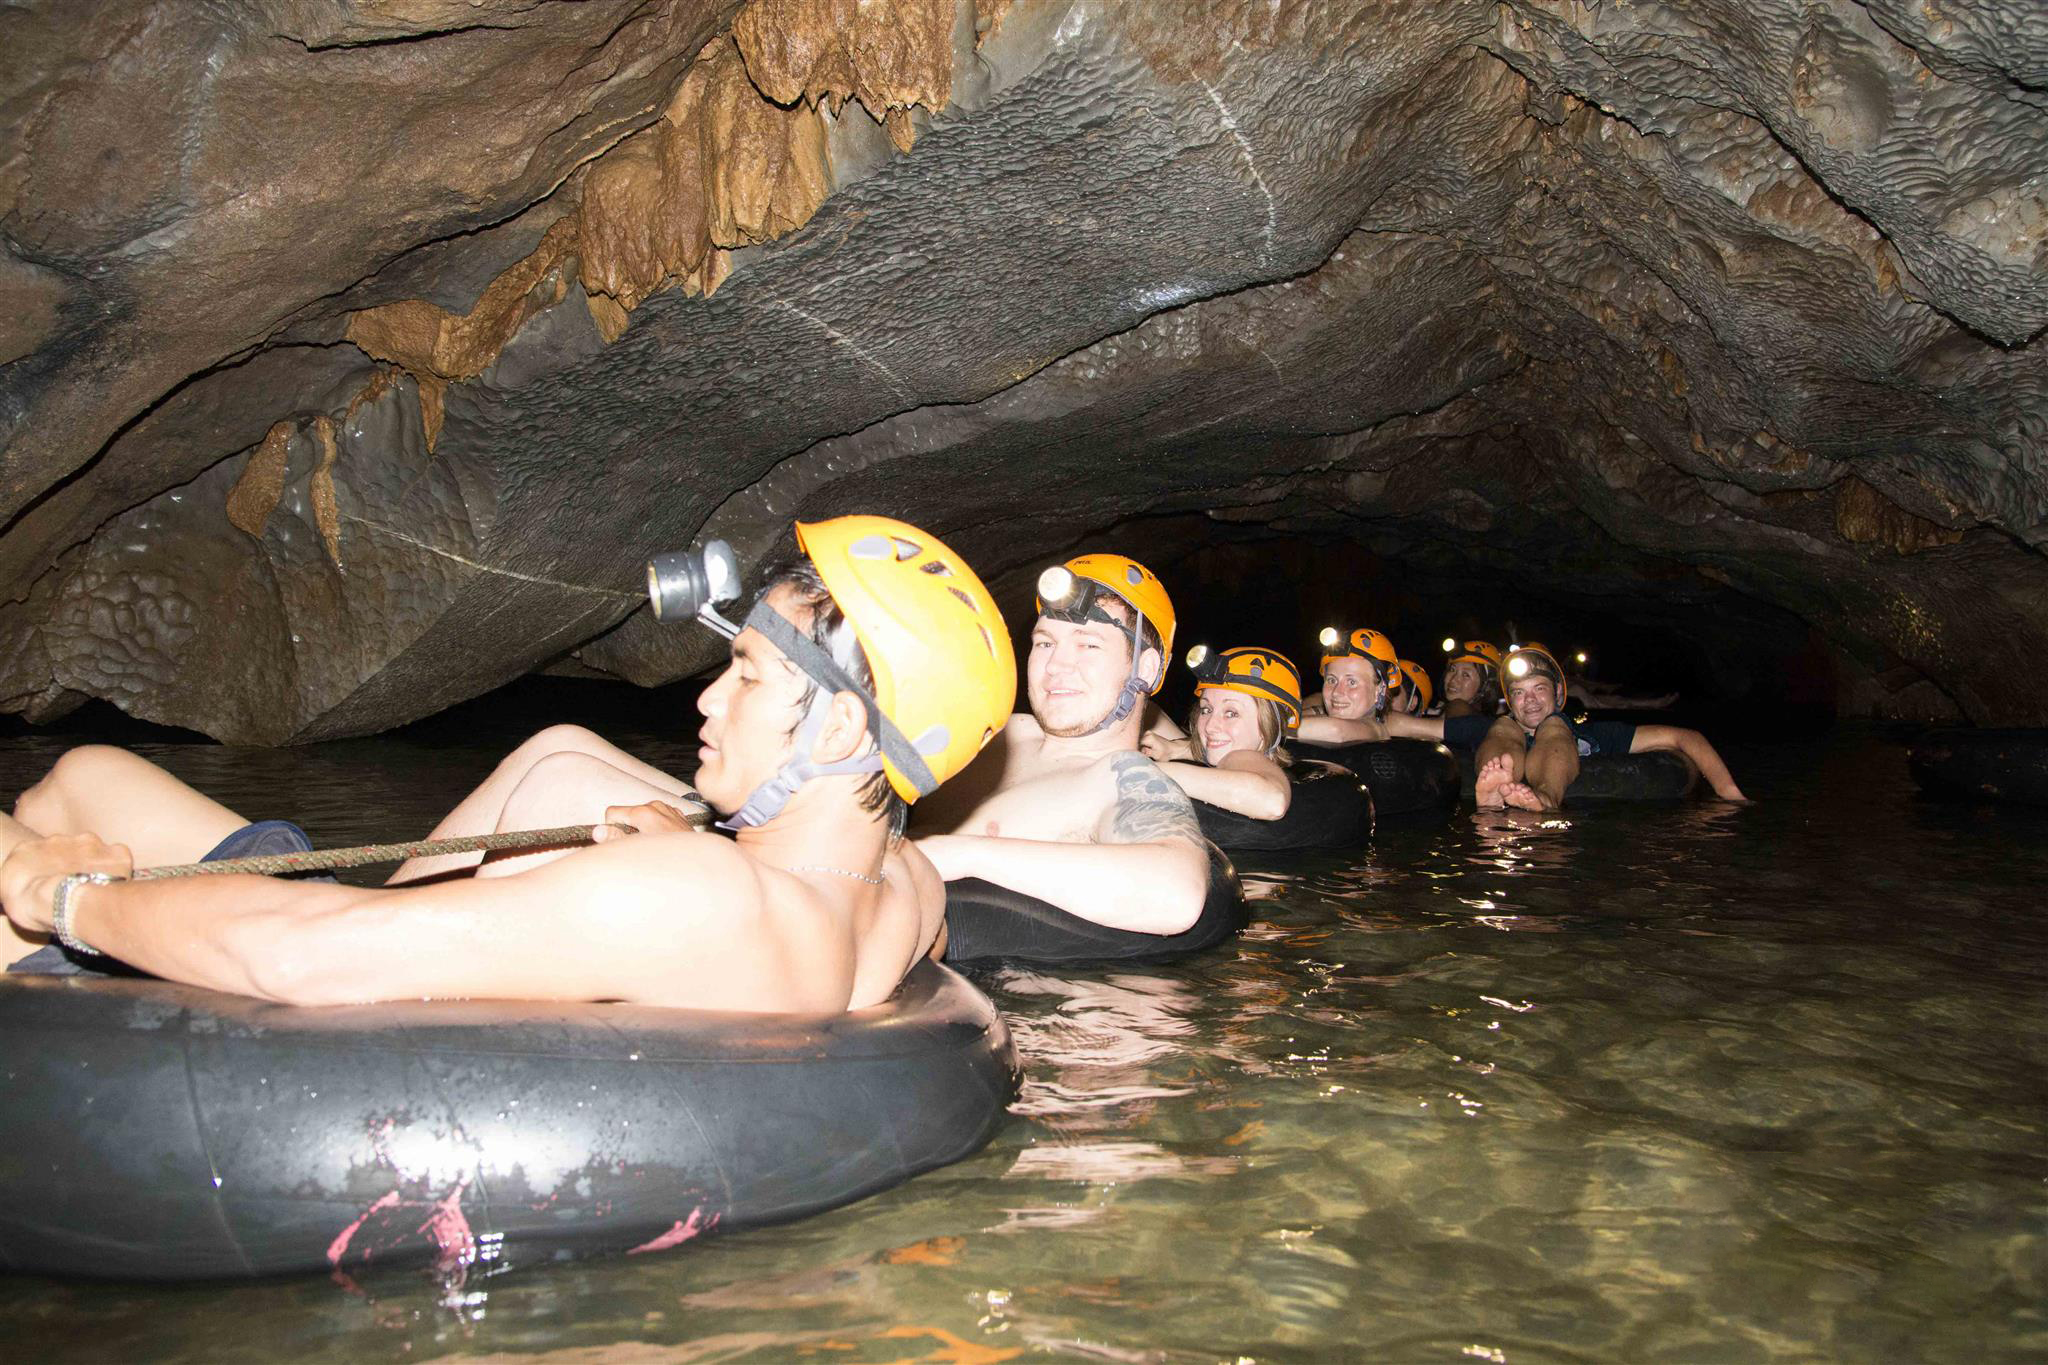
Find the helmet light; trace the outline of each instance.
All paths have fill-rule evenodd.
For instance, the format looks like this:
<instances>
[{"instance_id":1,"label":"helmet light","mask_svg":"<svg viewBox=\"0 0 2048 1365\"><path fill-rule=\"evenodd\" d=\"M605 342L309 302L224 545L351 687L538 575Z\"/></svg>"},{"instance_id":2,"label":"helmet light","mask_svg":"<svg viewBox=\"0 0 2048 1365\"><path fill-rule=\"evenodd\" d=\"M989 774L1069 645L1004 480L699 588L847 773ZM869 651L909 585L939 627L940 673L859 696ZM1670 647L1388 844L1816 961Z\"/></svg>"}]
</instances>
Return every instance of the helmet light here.
<instances>
[{"instance_id":1,"label":"helmet light","mask_svg":"<svg viewBox=\"0 0 2048 1365\"><path fill-rule=\"evenodd\" d=\"M1075 575L1063 565L1055 565L1042 572L1038 579L1037 590L1041 602L1049 604L1066 602L1074 593L1077 581Z\"/></svg>"},{"instance_id":2,"label":"helmet light","mask_svg":"<svg viewBox=\"0 0 2048 1365\"><path fill-rule=\"evenodd\" d=\"M1447 654L1453 653L1456 648L1456 640L1452 637L1446 637L1441 643L1442 650Z\"/></svg>"},{"instance_id":3,"label":"helmet light","mask_svg":"<svg viewBox=\"0 0 2048 1365\"><path fill-rule=\"evenodd\" d=\"M1511 677L1518 678L1526 676L1531 670L1531 666L1528 660L1517 654L1508 660L1506 670Z\"/></svg>"},{"instance_id":4,"label":"helmet light","mask_svg":"<svg viewBox=\"0 0 2048 1365\"><path fill-rule=\"evenodd\" d=\"M1190 649L1185 657L1185 661L1190 669L1199 672L1211 655L1211 649L1205 644L1198 644Z\"/></svg>"},{"instance_id":5,"label":"helmet light","mask_svg":"<svg viewBox=\"0 0 2048 1365\"><path fill-rule=\"evenodd\" d=\"M1319 642L1326 650L1335 648L1342 642L1342 636L1335 626L1325 626L1318 635Z\"/></svg>"},{"instance_id":6,"label":"helmet light","mask_svg":"<svg viewBox=\"0 0 2048 1365\"><path fill-rule=\"evenodd\" d=\"M1588 654L1584 651L1578 651L1575 655L1575 661L1580 665L1585 665L1588 661Z\"/></svg>"},{"instance_id":7,"label":"helmet light","mask_svg":"<svg viewBox=\"0 0 2048 1365\"><path fill-rule=\"evenodd\" d=\"M672 623L696 619L730 640L740 629L720 614L717 607L736 601L740 594L740 577L736 557L728 542L715 539L705 543L700 550L665 553L654 557L647 565L647 590L656 621Z\"/></svg>"}]
</instances>

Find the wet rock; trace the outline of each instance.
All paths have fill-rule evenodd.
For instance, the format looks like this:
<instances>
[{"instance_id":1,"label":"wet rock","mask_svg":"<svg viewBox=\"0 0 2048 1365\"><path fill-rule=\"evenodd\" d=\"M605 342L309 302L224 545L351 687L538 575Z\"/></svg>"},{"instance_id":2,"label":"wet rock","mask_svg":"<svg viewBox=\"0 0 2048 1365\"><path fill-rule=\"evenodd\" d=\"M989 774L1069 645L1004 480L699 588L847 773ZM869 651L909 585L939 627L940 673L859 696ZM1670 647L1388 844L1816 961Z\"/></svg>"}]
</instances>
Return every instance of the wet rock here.
<instances>
[{"instance_id":1,"label":"wet rock","mask_svg":"<svg viewBox=\"0 0 2048 1365\"><path fill-rule=\"evenodd\" d=\"M0 705L38 715L86 694L227 738L272 742L384 728L544 666L662 682L706 667L715 642L652 627L635 594L646 553L716 533L758 560L797 516L886 507L957 539L1014 603L1042 559L1104 532L1169 563L1219 545L1337 543L1444 582L1527 576L1733 647L1758 627L1824 641L1849 709L2042 724L2048 704L2026 681L2048 640L2048 180L2048 22L2036 6L1714 4L1672 13L1556 4L1114 3L1109 0L591 0L272 0L178 20L147 4L17 7L1 20L0 309L0 568Z\"/></svg>"}]
</instances>

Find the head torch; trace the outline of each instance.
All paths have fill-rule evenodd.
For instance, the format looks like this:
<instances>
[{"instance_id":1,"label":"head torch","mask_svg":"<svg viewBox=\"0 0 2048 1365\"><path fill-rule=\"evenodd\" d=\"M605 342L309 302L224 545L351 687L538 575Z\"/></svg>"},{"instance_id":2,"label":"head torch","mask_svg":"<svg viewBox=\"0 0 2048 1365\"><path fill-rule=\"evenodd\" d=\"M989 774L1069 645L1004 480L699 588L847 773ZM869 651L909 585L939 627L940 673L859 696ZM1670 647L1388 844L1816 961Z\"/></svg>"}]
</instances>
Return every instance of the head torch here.
<instances>
[{"instance_id":1,"label":"head torch","mask_svg":"<svg viewBox=\"0 0 2048 1365\"><path fill-rule=\"evenodd\" d=\"M1095 622L1112 626L1136 641L1137 610L1128 600L1093 579L1077 575L1063 565L1056 565L1043 570L1036 585L1040 615L1074 623ZM1131 621L1127 622L1105 611L1100 604L1104 598L1116 601L1130 612Z\"/></svg>"},{"instance_id":2,"label":"head torch","mask_svg":"<svg viewBox=\"0 0 2048 1365\"><path fill-rule=\"evenodd\" d=\"M740 576L736 558L728 542L713 539L697 550L673 552L656 556L647 565L647 590L656 620L668 625L695 619L726 638L733 639L742 628L721 615L717 607L737 601L740 595Z\"/></svg>"}]
</instances>

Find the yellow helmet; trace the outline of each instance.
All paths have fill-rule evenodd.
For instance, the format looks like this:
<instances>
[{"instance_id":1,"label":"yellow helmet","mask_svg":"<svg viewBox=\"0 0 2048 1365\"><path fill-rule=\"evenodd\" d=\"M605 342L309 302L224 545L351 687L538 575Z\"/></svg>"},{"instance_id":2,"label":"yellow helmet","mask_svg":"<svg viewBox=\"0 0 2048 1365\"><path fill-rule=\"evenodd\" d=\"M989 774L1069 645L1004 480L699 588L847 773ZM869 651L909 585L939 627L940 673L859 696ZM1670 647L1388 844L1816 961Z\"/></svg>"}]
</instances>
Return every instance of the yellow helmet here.
<instances>
[{"instance_id":1,"label":"yellow helmet","mask_svg":"<svg viewBox=\"0 0 2048 1365\"><path fill-rule=\"evenodd\" d=\"M1290 732L1298 728L1302 709L1299 673L1292 661L1276 651L1259 647L1239 647L1215 653L1203 644L1190 649L1186 661L1196 679L1196 694L1211 688L1230 690L1277 703L1283 714L1283 729Z\"/></svg>"},{"instance_id":2,"label":"yellow helmet","mask_svg":"<svg viewBox=\"0 0 2048 1365\"><path fill-rule=\"evenodd\" d=\"M909 803L964 768L1008 720L1016 697L1017 671L1009 632L988 589L960 556L927 532L886 516L851 515L820 522L795 524L796 539L854 631L871 668L875 704L929 770L929 785L917 781L915 759L891 754L883 742L883 769L892 788Z\"/></svg>"},{"instance_id":3,"label":"yellow helmet","mask_svg":"<svg viewBox=\"0 0 2048 1365\"><path fill-rule=\"evenodd\" d=\"M1462 663L1472 663L1488 671L1498 672L1503 662L1503 655L1499 649L1485 641L1465 641L1460 648L1456 642L1446 639L1447 665Z\"/></svg>"},{"instance_id":4,"label":"yellow helmet","mask_svg":"<svg viewBox=\"0 0 2048 1365\"><path fill-rule=\"evenodd\" d=\"M1532 673L1548 676L1557 688L1561 703L1566 684L1564 672L1555 657L1543 645L1531 643L1511 647L1499 666L1500 683L1503 694L1509 693L1511 683Z\"/></svg>"},{"instance_id":5,"label":"yellow helmet","mask_svg":"<svg viewBox=\"0 0 2048 1365\"><path fill-rule=\"evenodd\" d=\"M1335 627L1325 627L1318 637L1325 651L1319 666L1325 670L1333 660L1345 657L1361 657L1374 661L1378 672L1384 677L1396 669L1397 653L1390 639L1379 631L1363 628L1353 630L1347 638ZM1391 685L1398 686L1398 673Z\"/></svg>"},{"instance_id":6,"label":"yellow helmet","mask_svg":"<svg viewBox=\"0 0 2048 1365\"><path fill-rule=\"evenodd\" d=\"M1418 664L1405 659L1397 660L1397 671L1405 678L1404 689L1412 688L1419 694L1420 700L1415 709L1418 713L1428 708L1433 700L1433 685L1428 675Z\"/></svg>"},{"instance_id":7,"label":"yellow helmet","mask_svg":"<svg viewBox=\"0 0 2048 1365\"><path fill-rule=\"evenodd\" d=\"M1094 602L1097 588L1117 597L1153 627L1161 642L1162 666L1145 691L1155 695L1162 686L1166 670L1163 661L1170 658L1176 623L1175 613L1169 596L1157 577L1135 560L1118 554L1094 553L1074 557L1040 576L1036 606L1040 614L1051 612L1073 620L1095 619L1125 630L1130 628L1104 613ZM1133 669L1140 653L1133 630Z\"/></svg>"}]
</instances>

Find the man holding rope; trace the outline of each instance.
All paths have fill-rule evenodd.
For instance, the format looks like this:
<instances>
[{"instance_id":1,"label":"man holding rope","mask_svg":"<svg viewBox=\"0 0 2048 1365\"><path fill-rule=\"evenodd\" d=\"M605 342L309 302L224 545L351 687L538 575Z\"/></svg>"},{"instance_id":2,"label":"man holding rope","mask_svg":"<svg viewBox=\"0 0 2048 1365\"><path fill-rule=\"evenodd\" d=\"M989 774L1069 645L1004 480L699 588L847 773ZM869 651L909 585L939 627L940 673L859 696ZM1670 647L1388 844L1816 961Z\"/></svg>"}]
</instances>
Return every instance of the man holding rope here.
<instances>
[{"instance_id":1,"label":"man holding rope","mask_svg":"<svg viewBox=\"0 0 2048 1365\"><path fill-rule=\"evenodd\" d=\"M902 835L908 804L966 765L1009 716L1017 681L1007 629L979 577L937 538L887 517L851 516L795 527L801 558L774 569L742 625L717 610L737 596L737 569L723 544L655 560L648 576L658 618L700 620L733 640L731 663L703 695L698 791L738 835L731 841L695 829L675 802L695 800L688 786L574 727L554 727L524 744L440 824L435 838L472 836L599 819L639 830L596 829L594 847L494 857L482 851L413 858L382 889L244 875L140 877L134 867L305 847L283 821L253 825L136 756L101 746L72 751L0 821L0 959L18 970L63 953L76 962L108 958L174 981L301 1005L441 997L627 1002L754 1011L842 1011L881 1002L932 944L943 920L943 887L933 867Z\"/></svg>"}]
</instances>

